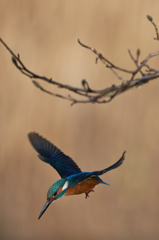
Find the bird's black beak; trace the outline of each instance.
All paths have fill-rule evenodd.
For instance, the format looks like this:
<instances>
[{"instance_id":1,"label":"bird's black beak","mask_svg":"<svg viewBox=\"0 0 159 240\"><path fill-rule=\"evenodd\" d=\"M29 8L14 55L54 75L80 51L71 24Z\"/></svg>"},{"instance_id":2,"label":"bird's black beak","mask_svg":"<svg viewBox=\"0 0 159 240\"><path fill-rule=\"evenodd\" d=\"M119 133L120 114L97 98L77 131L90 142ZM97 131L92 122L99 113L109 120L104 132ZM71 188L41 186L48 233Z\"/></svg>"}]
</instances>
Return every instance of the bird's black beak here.
<instances>
[{"instance_id":1,"label":"bird's black beak","mask_svg":"<svg viewBox=\"0 0 159 240\"><path fill-rule=\"evenodd\" d=\"M55 199L52 198L51 200L47 200L43 208L42 209L42 210L38 218L39 220L49 206Z\"/></svg>"}]
</instances>

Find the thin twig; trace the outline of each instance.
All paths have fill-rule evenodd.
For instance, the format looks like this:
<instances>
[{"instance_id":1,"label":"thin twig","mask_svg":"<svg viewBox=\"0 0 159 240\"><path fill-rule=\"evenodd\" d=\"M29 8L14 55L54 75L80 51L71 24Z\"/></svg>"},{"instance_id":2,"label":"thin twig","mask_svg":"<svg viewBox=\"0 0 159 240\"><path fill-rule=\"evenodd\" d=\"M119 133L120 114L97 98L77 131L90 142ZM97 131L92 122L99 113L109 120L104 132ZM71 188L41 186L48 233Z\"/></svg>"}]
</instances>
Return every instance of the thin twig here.
<instances>
[{"instance_id":1,"label":"thin twig","mask_svg":"<svg viewBox=\"0 0 159 240\"><path fill-rule=\"evenodd\" d=\"M119 67L115 65L107 59L104 57L103 56L100 52L99 54L96 49L92 47L90 47L86 45L84 45L78 38L78 42L81 46L90 50L95 54L97 55L97 57L96 62L98 58L99 59L105 64L107 68L113 68L123 72L130 73L132 74L132 71L131 70L127 70Z\"/></svg>"},{"instance_id":2,"label":"thin twig","mask_svg":"<svg viewBox=\"0 0 159 240\"><path fill-rule=\"evenodd\" d=\"M158 29L156 25L153 20L153 18L149 15L147 15L148 20L152 23L155 29L156 34L156 38L153 39L158 40L159 40L159 34Z\"/></svg>"}]
</instances>

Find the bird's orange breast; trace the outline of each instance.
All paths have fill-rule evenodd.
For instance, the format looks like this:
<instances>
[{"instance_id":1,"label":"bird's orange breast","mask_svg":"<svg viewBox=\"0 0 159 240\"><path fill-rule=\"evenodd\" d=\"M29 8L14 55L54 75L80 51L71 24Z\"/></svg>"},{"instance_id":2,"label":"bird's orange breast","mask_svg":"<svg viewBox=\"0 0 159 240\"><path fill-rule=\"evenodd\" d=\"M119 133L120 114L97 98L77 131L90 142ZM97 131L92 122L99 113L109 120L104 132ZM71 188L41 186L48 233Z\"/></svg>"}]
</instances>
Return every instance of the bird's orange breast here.
<instances>
[{"instance_id":1,"label":"bird's orange breast","mask_svg":"<svg viewBox=\"0 0 159 240\"><path fill-rule=\"evenodd\" d=\"M68 188L65 194L65 196L71 195L80 194L87 192L91 190L98 184L99 184L99 182L97 178L90 178L86 179L81 182L74 187L72 187Z\"/></svg>"}]
</instances>

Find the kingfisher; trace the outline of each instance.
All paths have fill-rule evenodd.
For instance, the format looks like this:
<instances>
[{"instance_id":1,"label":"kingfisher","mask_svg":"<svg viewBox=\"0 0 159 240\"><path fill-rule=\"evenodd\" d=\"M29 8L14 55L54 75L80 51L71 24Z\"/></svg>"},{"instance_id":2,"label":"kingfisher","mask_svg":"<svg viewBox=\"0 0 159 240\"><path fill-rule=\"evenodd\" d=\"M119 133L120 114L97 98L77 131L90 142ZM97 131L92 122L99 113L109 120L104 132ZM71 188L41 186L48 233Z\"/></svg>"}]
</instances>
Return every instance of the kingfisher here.
<instances>
[{"instance_id":1,"label":"kingfisher","mask_svg":"<svg viewBox=\"0 0 159 240\"><path fill-rule=\"evenodd\" d=\"M109 171L118 167L123 163L125 156L125 150L120 159L116 163L109 167L99 171L87 172L82 172L76 163L68 156L63 153L63 152L50 142L35 132L30 132L28 135L30 142L34 148L38 153L38 157L43 161L51 165L60 175L61 179L55 182L49 189L47 195L47 200L39 215L39 220L51 203L63 196L67 196L72 195L85 193L85 198L89 197L89 193L95 191L93 190L96 185L101 183L107 185L111 186L102 180L99 176Z\"/></svg>"}]
</instances>

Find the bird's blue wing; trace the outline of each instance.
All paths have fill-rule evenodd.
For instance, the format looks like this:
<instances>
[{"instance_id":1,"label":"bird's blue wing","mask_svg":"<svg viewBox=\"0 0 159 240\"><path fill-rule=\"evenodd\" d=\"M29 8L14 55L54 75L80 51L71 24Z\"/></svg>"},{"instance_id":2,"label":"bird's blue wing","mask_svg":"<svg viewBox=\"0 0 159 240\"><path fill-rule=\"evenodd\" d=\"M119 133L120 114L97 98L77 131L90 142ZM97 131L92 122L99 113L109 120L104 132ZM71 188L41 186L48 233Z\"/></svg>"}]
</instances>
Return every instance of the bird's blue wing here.
<instances>
[{"instance_id":1,"label":"bird's blue wing","mask_svg":"<svg viewBox=\"0 0 159 240\"><path fill-rule=\"evenodd\" d=\"M121 157L116 163L105 169L99 171L87 172L82 172L68 177L67 179L72 181L70 181L71 183L75 185L81 182L86 179L94 177L98 177L98 176L103 174L107 172L120 166L123 162L125 158L125 154L126 152L124 151ZM99 180L101 183L100 177ZM103 180L102 182L104 183Z\"/></svg>"},{"instance_id":2,"label":"bird's blue wing","mask_svg":"<svg viewBox=\"0 0 159 240\"><path fill-rule=\"evenodd\" d=\"M34 132L32 132L28 134L29 139L32 145L39 154L38 157L43 161L50 164L53 167L53 169L54 167L61 177L61 178L65 178L71 175L76 174L81 172L80 168L77 165L70 157L66 155L59 149L51 143L38 134Z\"/></svg>"},{"instance_id":3,"label":"bird's blue wing","mask_svg":"<svg viewBox=\"0 0 159 240\"><path fill-rule=\"evenodd\" d=\"M124 151L121 157L116 163L105 169L99 171L95 171L90 174L98 176L103 174L107 172L120 166L123 162L125 158L125 155L126 151Z\"/></svg>"}]
</instances>

